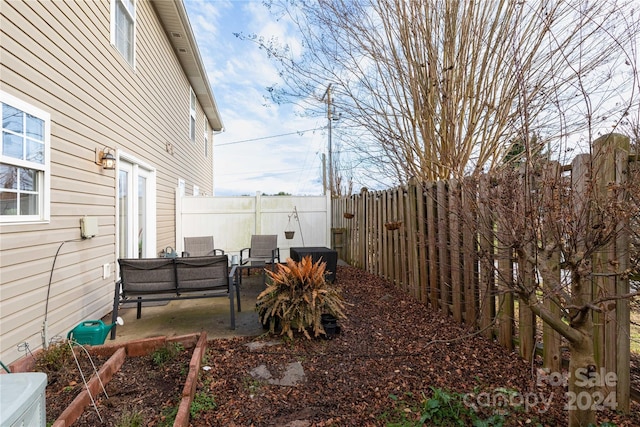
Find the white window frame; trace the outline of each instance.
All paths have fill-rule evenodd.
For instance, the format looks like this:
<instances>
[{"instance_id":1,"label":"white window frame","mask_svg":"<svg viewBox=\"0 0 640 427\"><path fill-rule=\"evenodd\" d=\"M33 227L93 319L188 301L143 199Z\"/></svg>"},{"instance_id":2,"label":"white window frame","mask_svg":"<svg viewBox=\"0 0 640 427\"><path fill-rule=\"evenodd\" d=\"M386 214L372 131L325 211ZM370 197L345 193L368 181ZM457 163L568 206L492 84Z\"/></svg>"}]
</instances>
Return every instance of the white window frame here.
<instances>
[{"instance_id":1,"label":"white window frame","mask_svg":"<svg viewBox=\"0 0 640 427\"><path fill-rule=\"evenodd\" d=\"M196 137L196 97L194 92L192 88L190 88L190 106L189 129L189 136L191 141L195 143Z\"/></svg>"},{"instance_id":2,"label":"white window frame","mask_svg":"<svg viewBox=\"0 0 640 427\"><path fill-rule=\"evenodd\" d=\"M135 68L136 48L136 5L136 0L111 0L111 14L110 33L111 43L114 47L131 66ZM125 18L131 23L131 39L129 43L131 47L130 57L128 57L126 52L123 52L118 44L118 37L119 31L117 18L123 10L125 14Z\"/></svg>"},{"instance_id":3,"label":"white window frame","mask_svg":"<svg viewBox=\"0 0 640 427\"><path fill-rule=\"evenodd\" d=\"M38 205L38 215L2 215L0 211L0 223L6 224L8 223L45 222L49 222L50 218L50 196L51 174L50 168L51 132L51 119L49 113L5 92L0 91L0 104L7 104L13 107L39 119L44 122L43 139L44 148L43 152L44 158L42 163L35 162L23 159L19 159L9 156L5 156L2 149L3 140L5 131L2 127L2 118L0 114L0 128L2 128L0 139L0 163L35 170L37 171Z\"/></svg>"}]
</instances>

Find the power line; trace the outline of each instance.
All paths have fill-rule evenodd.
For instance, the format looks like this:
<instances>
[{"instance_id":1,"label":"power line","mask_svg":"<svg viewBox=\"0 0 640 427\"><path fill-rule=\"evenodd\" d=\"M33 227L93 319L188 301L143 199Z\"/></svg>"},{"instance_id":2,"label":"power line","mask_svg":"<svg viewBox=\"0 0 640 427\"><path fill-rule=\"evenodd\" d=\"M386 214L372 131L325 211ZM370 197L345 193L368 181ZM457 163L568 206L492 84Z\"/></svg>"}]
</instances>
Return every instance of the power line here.
<instances>
[{"instance_id":1,"label":"power line","mask_svg":"<svg viewBox=\"0 0 640 427\"><path fill-rule=\"evenodd\" d=\"M300 172L305 171L310 169L306 167L301 168L283 169L277 169L254 171L240 172L222 173L215 176L222 177L244 175L266 175L264 174L273 175L278 175L289 174L295 172Z\"/></svg>"},{"instance_id":2,"label":"power line","mask_svg":"<svg viewBox=\"0 0 640 427\"><path fill-rule=\"evenodd\" d=\"M297 134L301 136L306 132L320 130L325 128L324 126L322 127L314 128L305 130L297 131L289 133L282 134L262 137L255 138L235 141L217 144L214 145L217 147L236 144L247 142L251 142L261 140L293 135Z\"/></svg>"}]
</instances>

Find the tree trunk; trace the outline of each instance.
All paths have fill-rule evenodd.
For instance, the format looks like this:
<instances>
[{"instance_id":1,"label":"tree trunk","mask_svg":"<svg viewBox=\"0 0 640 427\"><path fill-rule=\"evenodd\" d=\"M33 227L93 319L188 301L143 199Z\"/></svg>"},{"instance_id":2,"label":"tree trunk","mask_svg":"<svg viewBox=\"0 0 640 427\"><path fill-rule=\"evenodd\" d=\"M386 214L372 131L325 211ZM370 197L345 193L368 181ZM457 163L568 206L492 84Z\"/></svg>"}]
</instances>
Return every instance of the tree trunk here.
<instances>
[{"instance_id":1,"label":"tree trunk","mask_svg":"<svg viewBox=\"0 0 640 427\"><path fill-rule=\"evenodd\" d=\"M569 427L586 427L590 425L595 425L595 411L593 405L601 403L595 400L598 389L596 378L598 374L593 354L592 325L589 311L578 325L572 325L584 338L577 342L570 342L569 347L571 355L569 365L568 392L566 396L566 406L569 416Z\"/></svg>"}]
</instances>

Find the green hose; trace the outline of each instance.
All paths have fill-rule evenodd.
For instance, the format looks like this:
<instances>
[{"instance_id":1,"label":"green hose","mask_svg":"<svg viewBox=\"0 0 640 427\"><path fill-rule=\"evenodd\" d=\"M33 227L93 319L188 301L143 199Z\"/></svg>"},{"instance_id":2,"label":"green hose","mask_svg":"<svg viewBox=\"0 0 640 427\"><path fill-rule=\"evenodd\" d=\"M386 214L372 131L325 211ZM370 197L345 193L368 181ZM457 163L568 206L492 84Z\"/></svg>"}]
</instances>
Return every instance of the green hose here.
<instances>
[{"instance_id":1,"label":"green hose","mask_svg":"<svg viewBox=\"0 0 640 427\"><path fill-rule=\"evenodd\" d=\"M7 373L11 373L10 369L1 361L0 360L0 364L2 367Z\"/></svg>"}]
</instances>

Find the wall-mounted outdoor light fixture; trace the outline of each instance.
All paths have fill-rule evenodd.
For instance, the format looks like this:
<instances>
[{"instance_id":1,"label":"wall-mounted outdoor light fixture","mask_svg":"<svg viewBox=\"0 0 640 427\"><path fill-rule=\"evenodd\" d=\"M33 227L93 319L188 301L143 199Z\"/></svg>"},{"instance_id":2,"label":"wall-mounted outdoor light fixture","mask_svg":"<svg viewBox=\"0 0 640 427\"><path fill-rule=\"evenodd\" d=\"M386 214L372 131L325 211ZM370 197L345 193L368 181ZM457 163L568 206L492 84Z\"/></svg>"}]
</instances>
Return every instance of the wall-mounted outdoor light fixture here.
<instances>
[{"instance_id":1,"label":"wall-mounted outdoor light fixture","mask_svg":"<svg viewBox=\"0 0 640 427\"><path fill-rule=\"evenodd\" d=\"M102 166L103 170L111 170L115 169L116 163L116 159L113 153L112 154L112 149L108 147L104 147L103 149L96 149L96 158L95 163Z\"/></svg>"}]
</instances>

